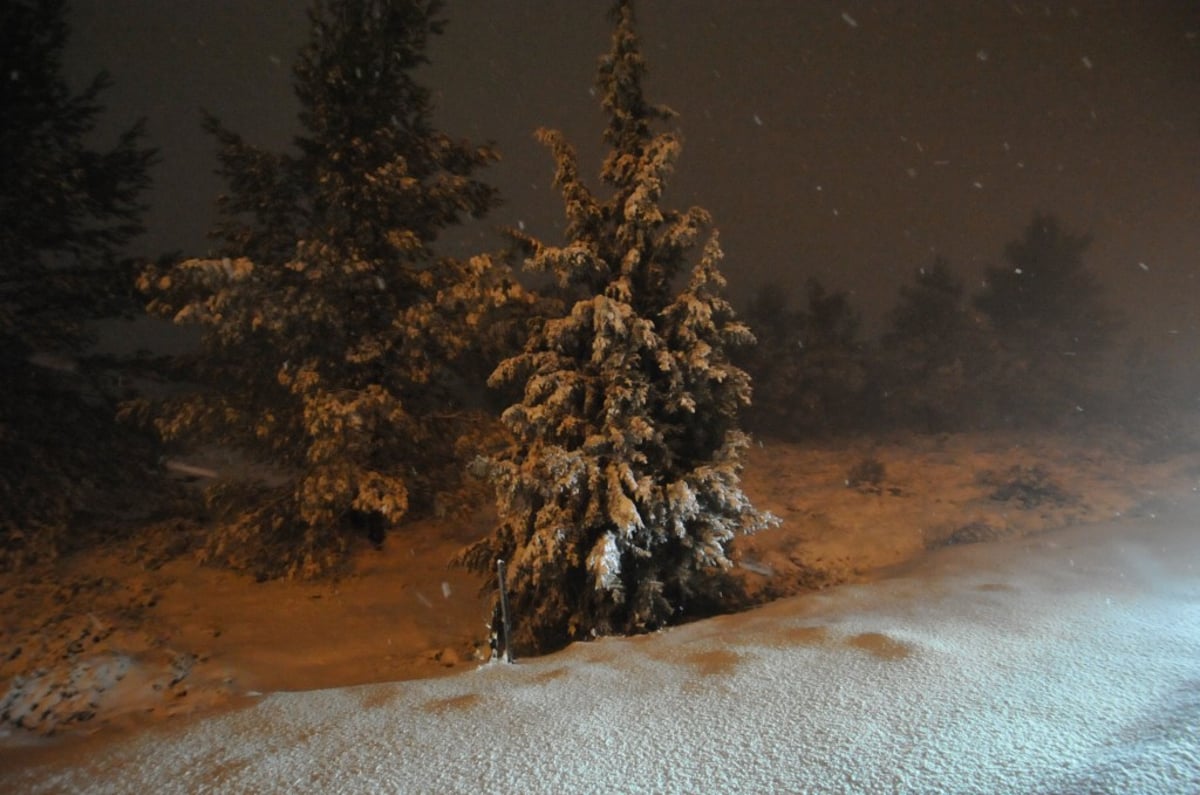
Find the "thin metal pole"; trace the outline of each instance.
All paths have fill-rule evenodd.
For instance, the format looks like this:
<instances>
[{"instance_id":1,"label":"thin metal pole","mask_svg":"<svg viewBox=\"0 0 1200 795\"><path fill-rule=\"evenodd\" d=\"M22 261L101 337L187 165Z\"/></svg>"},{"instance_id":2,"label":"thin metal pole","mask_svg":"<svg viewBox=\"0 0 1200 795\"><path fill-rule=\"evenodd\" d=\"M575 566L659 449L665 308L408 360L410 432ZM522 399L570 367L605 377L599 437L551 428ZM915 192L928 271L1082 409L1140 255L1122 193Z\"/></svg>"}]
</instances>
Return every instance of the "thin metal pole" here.
<instances>
[{"instance_id":1,"label":"thin metal pole","mask_svg":"<svg viewBox=\"0 0 1200 795\"><path fill-rule=\"evenodd\" d=\"M499 591L502 623L502 635L503 653L502 658L504 662L509 663L513 661L510 649L510 622L505 581L505 563L503 559L498 559L497 563Z\"/></svg>"}]
</instances>

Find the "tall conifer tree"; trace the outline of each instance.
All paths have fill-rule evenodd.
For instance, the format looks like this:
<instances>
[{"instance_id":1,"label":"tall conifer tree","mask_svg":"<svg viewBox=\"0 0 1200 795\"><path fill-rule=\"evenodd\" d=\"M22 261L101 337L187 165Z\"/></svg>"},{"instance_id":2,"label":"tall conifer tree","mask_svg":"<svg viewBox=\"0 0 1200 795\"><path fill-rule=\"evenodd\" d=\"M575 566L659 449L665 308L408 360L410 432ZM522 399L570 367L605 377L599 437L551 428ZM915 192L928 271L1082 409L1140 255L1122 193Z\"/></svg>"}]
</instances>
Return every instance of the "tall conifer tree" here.
<instances>
[{"instance_id":1,"label":"tall conifer tree","mask_svg":"<svg viewBox=\"0 0 1200 795\"><path fill-rule=\"evenodd\" d=\"M1035 213L1020 239L1006 244L1004 251L1005 264L985 269L985 287L974 297L974 305L987 317L994 331L1004 362L996 391L1004 397L1008 413L1024 418L1045 421L1068 416L1087 405L1104 367L1104 357L1121 322L1119 316L1103 304L1101 286L1083 258L1092 238L1067 232L1054 215Z\"/></svg>"},{"instance_id":2,"label":"tall conifer tree","mask_svg":"<svg viewBox=\"0 0 1200 795\"><path fill-rule=\"evenodd\" d=\"M881 340L880 378L885 396L882 404L892 421L919 431L936 432L964 428L981 419L980 405L987 403L982 392L995 358L990 339L983 334L974 315L964 304L963 282L954 275L945 259L938 257L931 267L918 269L911 283L900 286L898 303L888 316L889 327Z\"/></svg>"},{"instance_id":3,"label":"tall conifer tree","mask_svg":"<svg viewBox=\"0 0 1200 795\"><path fill-rule=\"evenodd\" d=\"M740 453L747 441L737 428L737 411L750 401L748 376L729 362L728 348L753 339L721 295L720 250L713 232L682 291L676 292L676 277L683 275L711 217L704 209L670 210L660 204L680 150L678 135L653 129L674 115L669 109L648 103L642 89L646 69L635 30L631 2L619 2L611 51L600 61L598 85L609 121L603 138L610 148L600 173L608 197L596 196L581 180L575 152L558 131L540 130L538 136L553 152L567 219L565 246L550 246L530 237L528 268L553 275L565 312L538 322L522 353L503 362L493 375L494 383L524 382L524 397L502 416L516 441L514 449L492 461L500 522L491 536L463 552L463 561L479 571L493 571L497 559L507 560L514 621L513 646L519 651L545 651L589 635L653 630L713 602L710 576L730 565L727 545L736 534L761 528L771 518L756 511L739 487Z\"/></svg>"},{"instance_id":4,"label":"tall conifer tree","mask_svg":"<svg viewBox=\"0 0 1200 795\"><path fill-rule=\"evenodd\" d=\"M189 260L143 276L142 286L153 295L151 308L180 322L197 322L207 329L195 370L208 389L167 406L158 423L166 438L197 438L241 446L287 469L287 483L223 505L228 509L212 550L238 564L294 574L317 573L338 559L354 532L377 532L400 521L414 499L427 498L435 484L426 479L449 447L431 416L447 401L440 389L448 360L471 342L439 309L439 301L490 287L488 261L457 262L437 255L434 246L442 231L495 205L495 192L472 175L495 157L491 150L451 138L432 125L432 93L414 79L432 36L443 31L437 0L316 0L310 11L311 33L294 69L303 132L291 153L272 153L253 146L209 116L205 125L216 137L229 192L219 199L221 258Z\"/></svg>"},{"instance_id":5,"label":"tall conifer tree","mask_svg":"<svg viewBox=\"0 0 1200 795\"><path fill-rule=\"evenodd\" d=\"M742 358L755 384L756 404L747 419L754 432L782 439L795 440L845 431L868 414L866 357L859 333L861 319L845 291L830 291L815 278L806 282L803 308L795 310L787 308L784 288L778 284L765 284L747 309L746 317L760 342Z\"/></svg>"},{"instance_id":6,"label":"tall conifer tree","mask_svg":"<svg viewBox=\"0 0 1200 795\"><path fill-rule=\"evenodd\" d=\"M113 409L83 356L92 341L91 320L129 313L136 307L130 287L132 268L125 247L142 232L143 199L155 153L144 145L144 122L131 124L108 149L96 147L95 132L103 111L99 98L111 81L101 72L79 94L72 91L63 76L62 61L69 33L63 0L0 0L0 249L0 491L0 566L8 551L17 556L44 529L58 535L80 510L95 514L106 499L103 492L121 485L114 473L128 464L141 474L143 464L115 456L116 447L134 441L114 424Z\"/></svg>"}]
</instances>

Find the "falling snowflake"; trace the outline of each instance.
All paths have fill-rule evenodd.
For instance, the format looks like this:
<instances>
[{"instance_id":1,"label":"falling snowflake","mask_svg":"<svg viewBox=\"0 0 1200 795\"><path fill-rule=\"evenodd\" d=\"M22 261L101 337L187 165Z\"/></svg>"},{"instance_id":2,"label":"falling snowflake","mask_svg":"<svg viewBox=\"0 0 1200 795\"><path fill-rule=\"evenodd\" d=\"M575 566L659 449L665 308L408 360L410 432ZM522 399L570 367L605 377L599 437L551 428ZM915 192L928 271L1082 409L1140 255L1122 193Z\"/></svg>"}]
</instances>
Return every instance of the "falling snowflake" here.
<instances>
[{"instance_id":1,"label":"falling snowflake","mask_svg":"<svg viewBox=\"0 0 1200 795\"><path fill-rule=\"evenodd\" d=\"M1085 68L1089 69L1089 70L1093 68L1093 64L1089 57L1085 56L1081 57L1081 62Z\"/></svg>"},{"instance_id":2,"label":"falling snowflake","mask_svg":"<svg viewBox=\"0 0 1200 795\"><path fill-rule=\"evenodd\" d=\"M847 12L842 12L842 18L849 26L853 28L857 28L858 24L856 20Z\"/></svg>"},{"instance_id":3,"label":"falling snowflake","mask_svg":"<svg viewBox=\"0 0 1200 795\"><path fill-rule=\"evenodd\" d=\"M1138 267L1142 270L1148 272L1150 269L1148 265L1143 261L1138 261Z\"/></svg>"},{"instance_id":4,"label":"falling snowflake","mask_svg":"<svg viewBox=\"0 0 1200 795\"><path fill-rule=\"evenodd\" d=\"M976 54L977 59L982 62L986 62L989 56L987 51L983 49L979 49Z\"/></svg>"},{"instance_id":5,"label":"falling snowflake","mask_svg":"<svg viewBox=\"0 0 1200 795\"><path fill-rule=\"evenodd\" d=\"M754 123L758 126L763 126L763 122L758 114L754 114L753 119Z\"/></svg>"}]
</instances>

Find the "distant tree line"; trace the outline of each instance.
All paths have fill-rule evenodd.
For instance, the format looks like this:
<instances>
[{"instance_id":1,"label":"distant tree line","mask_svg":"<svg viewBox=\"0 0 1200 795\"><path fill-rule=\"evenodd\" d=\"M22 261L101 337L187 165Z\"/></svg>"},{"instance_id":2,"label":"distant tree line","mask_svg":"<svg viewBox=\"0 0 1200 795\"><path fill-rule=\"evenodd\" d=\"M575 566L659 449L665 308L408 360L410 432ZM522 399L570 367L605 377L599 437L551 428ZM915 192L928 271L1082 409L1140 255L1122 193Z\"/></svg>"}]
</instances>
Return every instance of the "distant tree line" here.
<instances>
[{"instance_id":1,"label":"distant tree line","mask_svg":"<svg viewBox=\"0 0 1200 795\"><path fill-rule=\"evenodd\" d=\"M213 116L204 116L227 188L218 200L213 255L134 266L122 251L141 230L139 197L154 159L139 121L107 152L88 148L104 79L73 97L59 75L66 30L59 0L0 0L2 140L15 165L1 176L0 365L7 385L0 411L0 569L46 549L66 550L105 492L159 489L153 456L177 446L219 445L271 465L278 476L263 481L221 480L207 490L201 557L263 576L316 576L338 570L359 543L376 542L486 484L496 500L497 527L458 558L496 584L496 560L508 561L513 604L524 618L512 642L522 651L543 651L595 634L648 630L719 608L731 539L772 523L740 490L744 426L788 439L902 428L930 432L1060 421L1091 408L1118 323L1082 259L1089 239L1067 233L1053 216L1038 214L973 297L942 260L904 285L882 338L868 345L848 296L810 280L796 310L777 288L764 289L740 321L726 297L717 232L706 209L664 207L663 198L682 148L669 108L649 103L642 88L646 70L630 0L614 3L612 49L600 59L596 84L607 121L599 190L588 186L571 145L555 130L537 132L552 154L567 223L561 246L509 229L495 250L456 260L438 248L444 232L495 207L499 197L480 175L498 156L490 147L452 137L434 126L432 94L413 78L444 24L437 0L312 0L309 38L293 66L302 132L285 153L253 146ZM164 396L131 397L79 385L89 339L81 320L130 311L134 289L150 313L203 330L200 346L170 366L181 387ZM48 356L75 355L70 368L46 368Z\"/></svg>"},{"instance_id":2,"label":"distant tree line","mask_svg":"<svg viewBox=\"0 0 1200 795\"><path fill-rule=\"evenodd\" d=\"M1106 306L1100 286L1084 260L1091 238L1067 231L1055 215L1038 212L1019 237L1004 248L1002 264L986 267L982 288L971 296L945 258L918 269L903 287L878 339L869 340L860 335L861 321L846 292L830 292L817 281L808 282L799 309L790 308L786 291L777 284L764 286L746 309L746 319L758 337L758 346L742 351L738 360L752 376L755 400L745 419L758 435L797 440L861 433L902 430L931 433L1009 428L1038 429L1100 419L1148 431L1147 405L1181 407L1180 394L1158 370L1152 378L1123 378L1112 359L1123 323L1119 313ZM1148 375L1150 357L1137 351L1124 369L1139 367Z\"/></svg>"}]
</instances>

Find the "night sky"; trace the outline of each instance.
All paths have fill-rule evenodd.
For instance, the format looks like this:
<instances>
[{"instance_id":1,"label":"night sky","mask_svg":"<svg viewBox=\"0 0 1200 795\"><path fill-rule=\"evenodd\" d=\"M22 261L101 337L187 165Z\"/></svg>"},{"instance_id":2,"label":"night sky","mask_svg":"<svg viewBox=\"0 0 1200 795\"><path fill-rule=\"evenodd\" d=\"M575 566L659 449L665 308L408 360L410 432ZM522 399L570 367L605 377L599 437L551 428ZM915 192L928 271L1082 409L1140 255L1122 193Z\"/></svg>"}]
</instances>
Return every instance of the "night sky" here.
<instances>
[{"instance_id":1,"label":"night sky","mask_svg":"<svg viewBox=\"0 0 1200 795\"><path fill-rule=\"evenodd\" d=\"M1086 261L1100 277L1110 303L1130 316L1132 332L1162 349L1194 350L1200 339L1200 4L1190 0L1027 2L928 0L829 3L791 0L645 0L637 6L652 99L676 109L685 147L668 201L679 208L697 203L713 212L727 256L724 265L734 299L743 300L767 279L782 282L798 299L802 282L813 275L832 288L849 290L871 322L895 302L897 286L941 254L974 291L985 265L999 263L1004 243L1019 237L1036 209L1058 214L1067 229L1096 237ZM221 190L212 141L201 132L199 108L207 108L255 143L283 149L297 131L289 65L308 32L301 0L73 0L69 73L76 86L103 66L117 82L104 98L114 127L145 115L162 156L140 253L205 254L215 195ZM496 246L492 227L524 223L526 230L557 243L563 210L551 185L553 162L531 135L538 126L560 127L579 148L586 174L598 172L603 118L593 88L596 60L609 46L608 0L448 0L446 35L436 40L422 81L438 93L438 122L449 134L495 143L504 160L482 176L501 189L506 203L479 228L458 235L450 253L464 255Z\"/></svg>"}]
</instances>

